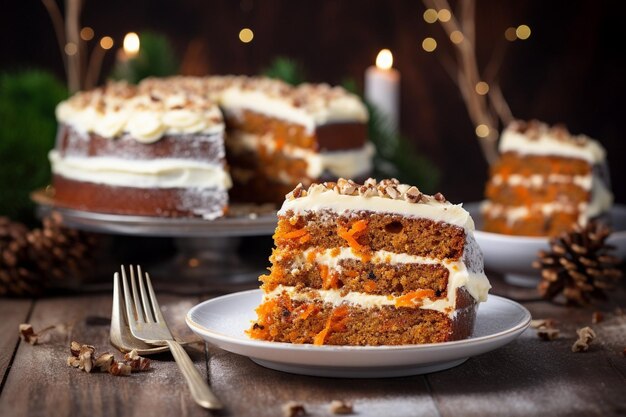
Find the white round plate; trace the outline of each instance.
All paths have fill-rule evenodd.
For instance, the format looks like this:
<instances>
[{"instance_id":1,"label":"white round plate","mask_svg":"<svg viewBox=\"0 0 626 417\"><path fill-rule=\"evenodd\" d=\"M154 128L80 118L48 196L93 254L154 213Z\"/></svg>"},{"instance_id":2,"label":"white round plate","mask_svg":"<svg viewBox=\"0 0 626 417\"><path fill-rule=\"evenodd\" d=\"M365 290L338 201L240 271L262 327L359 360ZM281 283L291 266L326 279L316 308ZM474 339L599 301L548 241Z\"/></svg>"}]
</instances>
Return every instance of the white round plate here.
<instances>
[{"instance_id":1,"label":"white round plate","mask_svg":"<svg viewBox=\"0 0 626 417\"><path fill-rule=\"evenodd\" d=\"M308 344L296 344L251 340L245 333L256 317L255 308L261 303L262 290L252 290L226 295L200 303L188 312L186 322L193 331L207 341L227 351L246 356L264 367L291 373L327 377L360 378L397 377L440 371L459 365L470 357L496 349L512 341L528 327L531 319L530 312L514 301L492 295L479 307L473 336L465 340L433 344L390 346L316 346Z\"/></svg>"},{"instance_id":2,"label":"white round plate","mask_svg":"<svg viewBox=\"0 0 626 417\"><path fill-rule=\"evenodd\" d=\"M483 252L485 269L504 274L505 279L510 283L530 287L536 286L540 280L540 273L532 267L533 261L537 259L538 250L548 250L549 246L547 237L532 237L507 235L482 231L482 216L480 212L480 203L470 203L463 205L471 214L476 224L474 235ZM615 255L626 259L626 205L614 205L610 213L610 222L614 231L606 242L616 247Z\"/></svg>"}]
</instances>

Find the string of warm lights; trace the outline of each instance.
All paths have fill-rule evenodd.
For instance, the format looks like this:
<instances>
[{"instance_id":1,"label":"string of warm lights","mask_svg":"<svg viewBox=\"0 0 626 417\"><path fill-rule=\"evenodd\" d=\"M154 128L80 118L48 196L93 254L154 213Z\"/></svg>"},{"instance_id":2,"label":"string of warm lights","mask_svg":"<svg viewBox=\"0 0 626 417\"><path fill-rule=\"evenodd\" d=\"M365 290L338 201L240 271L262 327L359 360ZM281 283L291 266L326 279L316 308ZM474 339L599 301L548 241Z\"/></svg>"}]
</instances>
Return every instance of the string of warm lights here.
<instances>
[{"instance_id":1,"label":"string of warm lights","mask_svg":"<svg viewBox=\"0 0 626 417\"><path fill-rule=\"evenodd\" d=\"M475 47L475 0L460 0L458 18L452 13L448 0L422 0L426 7L422 19L429 24L440 23L455 50L455 59L440 50L438 54L446 71L459 88L475 130L475 135L479 138L482 150L488 162L493 163L497 157L496 143L498 136L498 120L506 125L514 118L497 82L497 76L504 56L505 46L500 42L492 57L481 76L477 62ZM516 27L510 27L505 30L503 39L509 42L528 39L532 32L528 25L523 24ZM437 51L438 43L434 37L428 36L423 39L421 46L425 52L431 53Z\"/></svg>"},{"instance_id":2,"label":"string of warm lights","mask_svg":"<svg viewBox=\"0 0 626 417\"><path fill-rule=\"evenodd\" d=\"M41 0L51 18L61 53L67 78L68 90L72 93L82 89L89 89L94 87L98 81L105 55L116 44L112 36L103 36L92 46L90 55L87 60L88 43L96 38L96 34L93 28L85 26L80 29L79 18L83 0L66 0L66 12L64 18L55 0ZM136 56L140 47L140 41L137 33L131 32L125 35L123 42L123 52L126 59Z\"/></svg>"}]
</instances>

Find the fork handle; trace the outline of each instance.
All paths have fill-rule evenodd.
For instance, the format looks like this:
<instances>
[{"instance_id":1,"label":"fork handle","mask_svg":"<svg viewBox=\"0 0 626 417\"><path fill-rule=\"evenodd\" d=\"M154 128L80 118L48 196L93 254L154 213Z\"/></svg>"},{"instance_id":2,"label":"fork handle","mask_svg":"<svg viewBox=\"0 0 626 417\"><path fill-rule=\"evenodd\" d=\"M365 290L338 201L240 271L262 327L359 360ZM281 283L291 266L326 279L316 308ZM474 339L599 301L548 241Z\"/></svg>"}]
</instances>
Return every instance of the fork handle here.
<instances>
[{"instance_id":1,"label":"fork handle","mask_svg":"<svg viewBox=\"0 0 626 417\"><path fill-rule=\"evenodd\" d=\"M167 344L173 356L184 376L186 380L192 396L195 401L201 406L208 409L220 409L224 407L210 389L207 383L194 365L184 348L178 342L168 339Z\"/></svg>"}]
</instances>

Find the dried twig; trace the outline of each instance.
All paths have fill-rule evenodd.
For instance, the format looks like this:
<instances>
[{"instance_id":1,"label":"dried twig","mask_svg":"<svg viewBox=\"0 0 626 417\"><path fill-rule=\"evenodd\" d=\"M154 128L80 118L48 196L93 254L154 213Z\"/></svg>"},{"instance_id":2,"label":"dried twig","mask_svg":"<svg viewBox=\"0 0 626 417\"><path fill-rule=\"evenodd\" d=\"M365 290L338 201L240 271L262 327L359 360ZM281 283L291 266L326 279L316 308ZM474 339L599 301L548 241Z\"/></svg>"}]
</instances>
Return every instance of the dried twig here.
<instances>
[{"instance_id":1,"label":"dried twig","mask_svg":"<svg viewBox=\"0 0 626 417\"><path fill-rule=\"evenodd\" d=\"M463 34L462 42L453 42L453 47L456 52L456 62L452 62L447 56L440 56L444 69L454 80L461 93L471 120L475 128L483 153L490 164L497 160L497 142L500 123L508 125L514 118L498 84L498 74L506 53L507 43L502 42L497 45L491 58L481 76L477 60L475 46L475 0L459 0L456 16L452 14L449 20L438 20L449 39L457 31ZM422 0L426 7L435 10L451 10L448 0ZM485 82L489 86L488 91L480 93L476 90L479 82ZM482 124L488 128L480 127Z\"/></svg>"}]
</instances>

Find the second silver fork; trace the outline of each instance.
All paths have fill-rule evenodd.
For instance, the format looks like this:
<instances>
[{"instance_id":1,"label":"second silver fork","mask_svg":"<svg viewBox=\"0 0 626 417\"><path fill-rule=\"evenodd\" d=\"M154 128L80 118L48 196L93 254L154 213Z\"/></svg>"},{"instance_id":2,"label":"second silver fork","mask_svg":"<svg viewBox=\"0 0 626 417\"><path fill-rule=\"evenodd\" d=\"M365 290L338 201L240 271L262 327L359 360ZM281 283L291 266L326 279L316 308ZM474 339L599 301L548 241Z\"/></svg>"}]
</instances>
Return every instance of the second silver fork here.
<instances>
[{"instance_id":1,"label":"second silver fork","mask_svg":"<svg viewBox=\"0 0 626 417\"><path fill-rule=\"evenodd\" d=\"M207 383L195 367L189 356L180 344L175 341L163 316L154 292L149 275L146 272L144 280L141 268L137 265L137 278L131 265L130 270L131 285L128 284L125 268L122 266L121 270L125 303L128 322L132 334L137 338L154 345L167 345L183 374L186 380L195 401L204 408L213 409L222 409L222 404L212 392Z\"/></svg>"}]
</instances>

